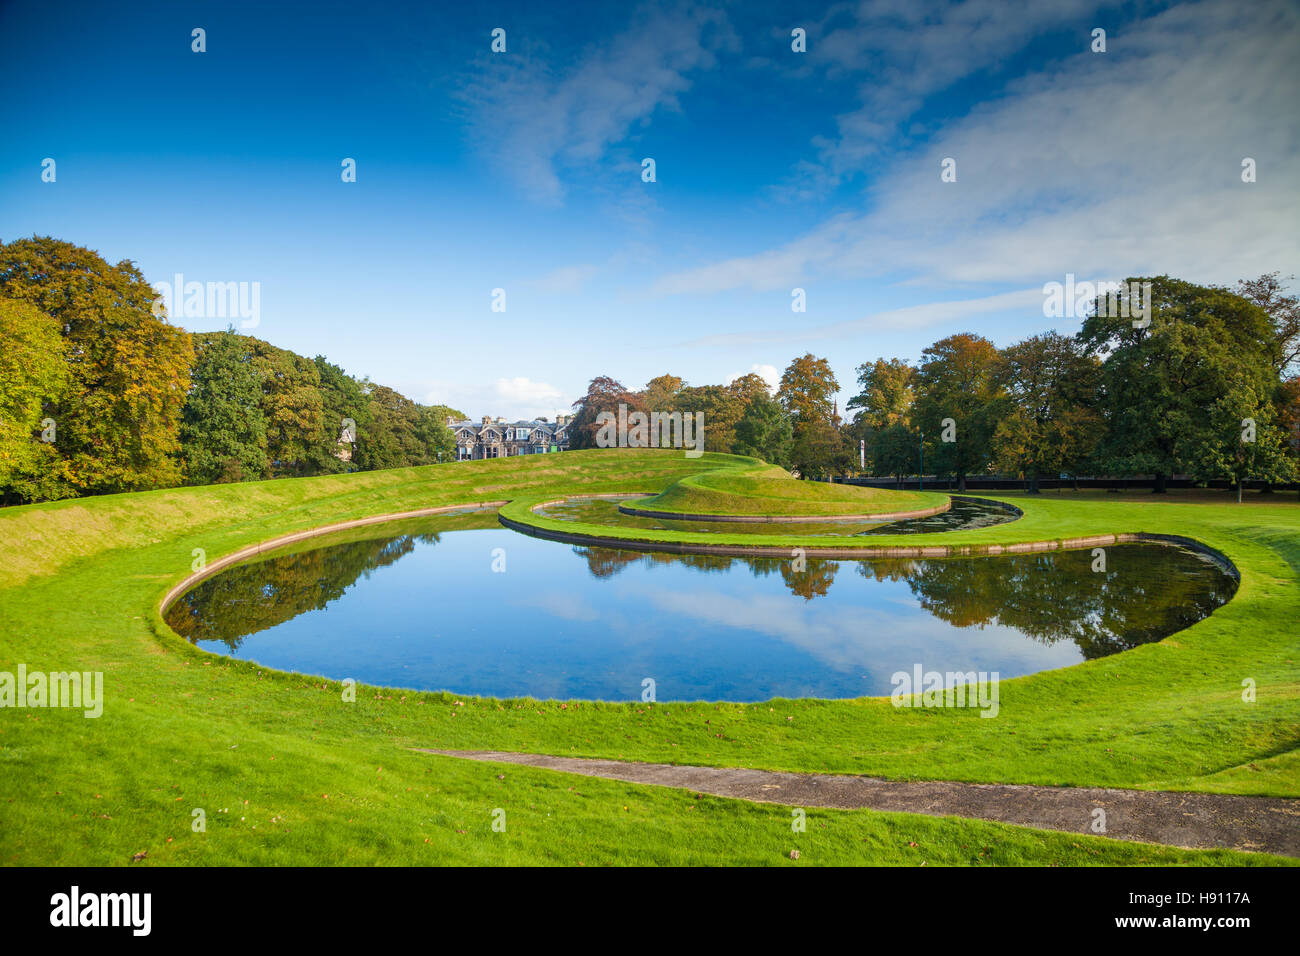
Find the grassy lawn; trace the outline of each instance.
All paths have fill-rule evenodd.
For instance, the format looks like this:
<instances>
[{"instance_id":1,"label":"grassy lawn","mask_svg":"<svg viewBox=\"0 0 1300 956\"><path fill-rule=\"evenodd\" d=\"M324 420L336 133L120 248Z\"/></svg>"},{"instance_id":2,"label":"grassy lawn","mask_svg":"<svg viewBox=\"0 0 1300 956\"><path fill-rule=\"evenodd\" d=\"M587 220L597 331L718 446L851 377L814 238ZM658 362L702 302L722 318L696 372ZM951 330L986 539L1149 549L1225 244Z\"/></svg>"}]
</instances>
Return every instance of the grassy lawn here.
<instances>
[{"instance_id":1,"label":"grassy lawn","mask_svg":"<svg viewBox=\"0 0 1300 956\"><path fill-rule=\"evenodd\" d=\"M978 822L856 811L809 811L807 833L791 833L789 809L523 768L471 763L411 751L415 747L481 749L920 778L1300 795L1300 506L1292 494L1235 505L1226 496L998 495L1025 509L1020 521L974 531L909 537L905 543L1006 543L1112 532L1172 533L1193 537L1229 555L1243 575L1237 597L1208 618L1164 641L1086 664L1002 682L1000 717L984 721L969 709L894 709L885 699L772 701L761 704L537 702L358 687L356 703L343 703L339 684L206 655L169 632L157 611L162 595L190 572L196 547L210 560L263 540L336 522L451 504L512 500L511 510L562 495L665 490L688 475L724 468L752 477L757 462L728 456L612 450L85 499L0 510L0 669L104 671L106 702L98 720L58 709L0 710L0 863L123 865L142 851L148 864L675 863L1129 864L1277 862L1246 854L1173 850ZM192 809L206 811L207 832L191 831ZM507 811L506 832L490 829L495 807ZM1246 677L1257 682L1257 702L1241 700ZM781 544L800 542L797 533L773 536Z\"/></svg>"}]
</instances>

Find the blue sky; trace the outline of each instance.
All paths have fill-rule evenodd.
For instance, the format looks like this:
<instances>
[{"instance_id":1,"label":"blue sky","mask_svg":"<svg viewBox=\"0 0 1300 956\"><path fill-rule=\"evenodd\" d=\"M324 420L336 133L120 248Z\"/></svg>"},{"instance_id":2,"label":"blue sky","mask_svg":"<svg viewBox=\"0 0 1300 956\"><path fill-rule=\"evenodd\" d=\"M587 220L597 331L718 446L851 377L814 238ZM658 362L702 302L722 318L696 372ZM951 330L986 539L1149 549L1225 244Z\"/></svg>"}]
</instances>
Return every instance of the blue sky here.
<instances>
[{"instance_id":1,"label":"blue sky","mask_svg":"<svg viewBox=\"0 0 1300 956\"><path fill-rule=\"evenodd\" d=\"M51 4L10 0L0 5L0 239L46 233L136 262L151 281L260 282L258 336L397 388L419 401L451 403L471 414L552 415L580 396L591 376L608 373L633 388L666 371L705 385L756 369L770 375L807 350L828 357L848 398L857 364L887 355L916 360L924 346L952 332L975 331L1002 345L1050 327L1073 332L1078 320L1043 316L1044 282L1166 273L1206 283L1300 269L1300 8L1294 3L925 3L561 4L211 3ZM226 326L225 319L176 318L193 331ZM344 157L357 160L357 182L340 181ZM956 159L957 182L941 182L942 159ZM206 30L206 53L191 52L192 28ZM807 53L791 51L793 28L806 30ZM806 290L807 312L791 312L793 288ZM495 27L506 30L506 53L490 52ZM655 159L657 182L641 181L643 158ZM1243 158L1255 159L1256 182L1241 182ZM1091 52L1093 29L1106 30L1106 52ZM490 310L494 288L506 290L506 312ZM44 158L57 161L55 182L41 181Z\"/></svg>"}]
</instances>

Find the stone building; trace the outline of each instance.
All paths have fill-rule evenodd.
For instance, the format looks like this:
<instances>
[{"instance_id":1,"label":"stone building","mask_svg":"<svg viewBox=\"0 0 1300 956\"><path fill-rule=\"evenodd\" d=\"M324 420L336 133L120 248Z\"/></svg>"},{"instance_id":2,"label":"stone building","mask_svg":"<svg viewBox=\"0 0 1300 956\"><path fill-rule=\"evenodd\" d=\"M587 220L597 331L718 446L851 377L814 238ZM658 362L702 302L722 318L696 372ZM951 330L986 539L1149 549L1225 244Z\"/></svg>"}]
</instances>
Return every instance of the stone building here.
<instances>
[{"instance_id":1,"label":"stone building","mask_svg":"<svg viewBox=\"0 0 1300 956\"><path fill-rule=\"evenodd\" d=\"M457 460L471 460L568 451L569 443L567 428L572 416L558 416L555 422L540 419L510 422L501 417L493 418L484 416L480 422L448 420L448 424L455 437L457 448Z\"/></svg>"}]
</instances>

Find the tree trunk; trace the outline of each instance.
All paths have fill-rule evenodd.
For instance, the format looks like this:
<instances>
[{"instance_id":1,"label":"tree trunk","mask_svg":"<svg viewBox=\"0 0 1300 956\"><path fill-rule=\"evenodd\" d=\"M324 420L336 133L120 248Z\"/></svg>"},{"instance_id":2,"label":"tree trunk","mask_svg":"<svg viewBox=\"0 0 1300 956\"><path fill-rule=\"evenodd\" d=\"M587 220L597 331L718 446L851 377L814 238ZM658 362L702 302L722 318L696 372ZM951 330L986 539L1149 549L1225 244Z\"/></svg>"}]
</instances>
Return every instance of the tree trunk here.
<instances>
[{"instance_id":1,"label":"tree trunk","mask_svg":"<svg viewBox=\"0 0 1300 956\"><path fill-rule=\"evenodd\" d=\"M1030 472L1027 476L1027 490L1029 494L1036 494L1040 493L1037 470Z\"/></svg>"},{"instance_id":2,"label":"tree trunk","mask_svg":"<svg viewBox=\"0 0 1300 956\"><path fill-rule=\"evenodd\" d=\"M1236 484L1237 498L1237 502L1238 504L1242 503L1242 491L1244 482L1239 479Z\"/></svg>"},{"instance_id":3,"label":"tree trunk","mask_svg":"<svg viewBox=\"0 0 1300 956\"><path fill-rule=\"evenodd\" d=\"M964 473L958 475L958 491L964 493L966 490L966 477Z\"/></svg>"},{"instance_id":4,"label":"tree trunk","mask_svg":"<svg viewBox=\"0 0 1300 956\"><path fill-rule=\"evenodd\" d=\"M1154 476L1155 478L1152 494L1167 494L1167 489L1166 484L1167 476L1163 474L1158 473Z\"/></svg>"}]
</instances>

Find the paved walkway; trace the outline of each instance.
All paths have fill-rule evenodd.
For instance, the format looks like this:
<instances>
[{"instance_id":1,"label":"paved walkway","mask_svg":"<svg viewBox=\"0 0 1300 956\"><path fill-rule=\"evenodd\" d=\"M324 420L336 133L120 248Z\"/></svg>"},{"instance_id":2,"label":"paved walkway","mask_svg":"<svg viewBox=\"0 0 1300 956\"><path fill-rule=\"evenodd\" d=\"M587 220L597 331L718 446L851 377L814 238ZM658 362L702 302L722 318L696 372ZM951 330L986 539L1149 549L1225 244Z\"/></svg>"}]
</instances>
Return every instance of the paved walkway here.
<instances>
[{"instance_id":1,"label":"paved walkway","mask_svg":"<svg viewBox=\"0 0 1300 956\"><path fill-rule=\"evenodd\" d=\"M857 776L776 772L738 768L714 768L486 751L424 750L431 753L474 760L516 764L623 781L681 788L712 795L794 806L876 810L965 817L1091 835L1095 808L1105 810L1106 837L1189 848L1225 848L1300 857L1300 800L1197 793L928 781L904 782Z\"/></svg>"}]
</instances>

